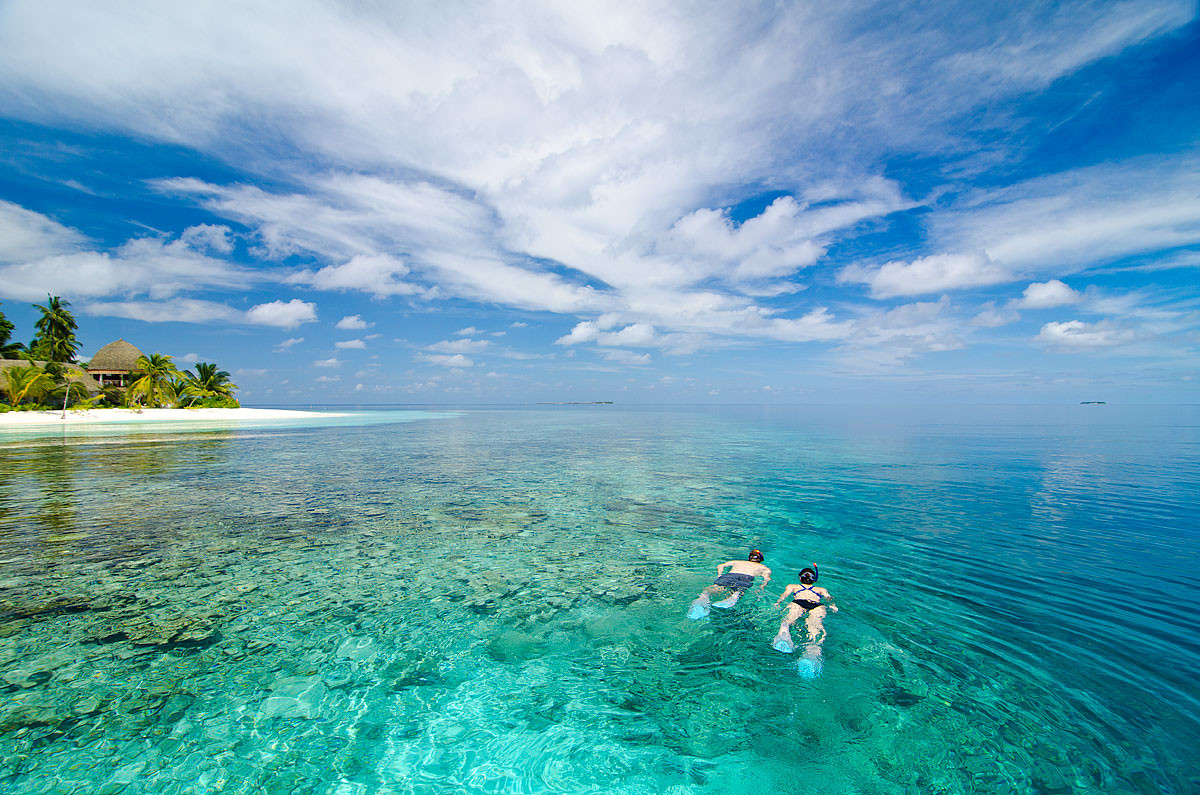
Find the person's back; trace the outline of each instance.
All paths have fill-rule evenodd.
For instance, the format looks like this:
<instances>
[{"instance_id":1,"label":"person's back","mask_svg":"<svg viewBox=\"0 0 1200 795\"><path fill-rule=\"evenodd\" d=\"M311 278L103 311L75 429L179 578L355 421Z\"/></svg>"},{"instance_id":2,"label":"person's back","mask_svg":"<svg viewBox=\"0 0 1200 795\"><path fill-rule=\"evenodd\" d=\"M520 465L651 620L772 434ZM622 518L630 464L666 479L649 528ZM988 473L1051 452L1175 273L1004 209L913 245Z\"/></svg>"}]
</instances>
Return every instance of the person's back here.
<instances>
[{"instance_id":1,"label":"person's back","mask_svg":"<svg viewBox=\"0 0 1200 795\"><path fill-rule=\"evenodd\" d=\"M763 577L761 588L765 590L766 584L770 581L771 570L763 564L764 557L761 551L752 549L746 560L728 561L717 566L718 576L714 583L703 590L689 608L688 617L694 620L708 616L711 606L725 609L732 608L740 598L743 592L751 587L756 577ZM711 598L718 593L729 592L729 596L718 602L712 602Z\"/></svg>"}]
</instances>

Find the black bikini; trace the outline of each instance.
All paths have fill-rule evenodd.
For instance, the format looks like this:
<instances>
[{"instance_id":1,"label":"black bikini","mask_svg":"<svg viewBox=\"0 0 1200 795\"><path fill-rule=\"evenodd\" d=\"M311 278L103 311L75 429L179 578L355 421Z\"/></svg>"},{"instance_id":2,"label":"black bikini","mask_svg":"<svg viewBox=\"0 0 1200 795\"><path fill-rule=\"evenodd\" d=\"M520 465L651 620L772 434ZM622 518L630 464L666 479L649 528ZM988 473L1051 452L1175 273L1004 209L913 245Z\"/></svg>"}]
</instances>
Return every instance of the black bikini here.
<instances>
[{"instance_id":1,"label":"black bikini","mask_svg":"<svg viewBox=\"0 0 1200 795\"><path fill-rule=\"evenodd\" d=\"M816 601L804 600L797 598L793 598L792 603L804 609L812 609L821 606L821 597L815 593L812 585L802 585L802 588L792 593L794 597L802 590L807 590L817 597Z\"/></svg>"}]
</instances>

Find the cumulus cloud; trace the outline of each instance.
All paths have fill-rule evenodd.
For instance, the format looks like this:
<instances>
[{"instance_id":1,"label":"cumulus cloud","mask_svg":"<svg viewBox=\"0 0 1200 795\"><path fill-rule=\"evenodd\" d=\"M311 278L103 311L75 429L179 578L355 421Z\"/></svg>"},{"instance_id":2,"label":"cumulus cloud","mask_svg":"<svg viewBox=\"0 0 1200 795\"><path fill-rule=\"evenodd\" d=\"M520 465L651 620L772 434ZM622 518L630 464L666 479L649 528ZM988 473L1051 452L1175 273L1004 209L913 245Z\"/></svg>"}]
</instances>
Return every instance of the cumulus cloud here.
<instances>
[{"instance_id":1,"label":"cumulus cloud","mask_svg":"<svg viewBox=\"0 0 1200 795\"><path fill-rule=\"evenodd\" d=\"M928 256L908 262L892 261L876 268L860 265L848 266L839 273L838 281L868 284L873 298L884 298L917 295L991 285L1012 280L1012 276L1005 268L982 253L968 254L945 254Z\"/></svg>"},{"instance_id":2,"label":"cumulus cloud","mask_svg":"<svg viewBox=\"0 0 1200 795\"><path fill-rule=\"evenodd\" d=\"M461 353L452 355L438 354L419 354L418 358L434 364L449 368L465 368L474 366L474 361Z\"/></svg>"},{"instance_id":3,"label":"cumulus cloud","mask_svg":"<svg viewBox=\"0 0 1200 795\"><path fill-rule=\"evenodd\" d=\"M315 272L305 270L288 277L285 281L292 284L301 284L324 290L359 290L380 298L396 295L411 295L418 292L420 288L400 278L409 273L409 268L401 261L387 254L357 255L343 264L326 266Z\"/></svg>"},{"instance_id":4,"label":"cumulus cloud","mask_svg":"<svg viewBox=\"0 0 1200 795\"><path fill-rule=\"evenodd\" d=\"M262 278L251 271L207 255L213 232L188 235L194 227L175 240L166 237L131 239L110 252L77 249L84 237L41 216L11 205L0 206L0 262L8 261L0 266L0 296L35 301L51 293L72 299L146 295L155 300L165 299L190 290L243 289ZM30 224L29 228L5 229L5 223ZM4 242L5 233L12 233L11 241Z\"/></svg>"},{"instance_id":5,"label":"cumulus cloud","mask_svg":"<svg viewBox=\"0 0 1200 795\"><path fill-rule=\"evenodd\" d=\"M292 299L286 302L278 300L257 305L248 310L245 314L246 321L254 324L274 326L282 328L294 328L304 323L317 321L316 305L299 299Z\"/></svg>"},{"instance_id":6,"label":"cumulus cloud","mask_svg":"<svg viewBox=\"0 0 1200 795\"><path fill-rule=\"evenodd\" d=\"M446 340L438 342L428 346L427 350L445 353L478 353L488 348L492 343L487 340L459 339L455 340Z\"/></svg>"},{"instance_id":7,"label":"cumulus cloud","mask_svg":"<svg viewBox=\"0 0 1200 795\"><path fill-rule=\"evenodd\" d=\"M996 328L1011 324L1021 319L1019 313L1011 309L996 309L994 302L987 302L982 309L971 321L972 326L983 328Z\"/></svg>"},{"instance_id":8,"label":"cumulus cloud","mask_svg":"<svg viewBox=\"0 0 1200 795\"><path fill-rule=\"evenodd\" d=\"M314 367L327 368L337 368L341 366L342 362L335 357L322 360L316 360L312 363Z\"/></svg>"},{"instance_id":9,"label":"cumulus cloud","mask_svg":"<svg viewBox=\"0 0 1200 795\"><path fill-rule=\"evenodd\" d=\"M356 314L344 317L335 324L335 328L346 330L362 330L372 327L375 323L369 323L362 320L361 316Z\"/></svg>"},{"instance_id":10,"label":"cumulus cloud","mask_svg":"<svg viewBox=\"0 0 1200 795\"><path fill-rule=\"evenodd\" d=\"M332 376L325 375L321 375L313 380L320 383L329 383L341 381L341 377L336 375Z\"/></svg>"},{"instance_id":11,"label":"cumulus cloud","mask_svg":"<svg viewBox=\"0 0 1200 795\"><path fill-rule=\"evenodd\" d=\"M863 29L859 5L814 11L810 4L723 5L697 16L653 5L478 7L467 22L453 5L415 14L383 5L367 9L307 1L288 16L262 4L240 4L215 15L203 4L134 4L119 12L84 5L65 14L51 3L13 4L0 27L0 80L9 117L36 123L128 133L213 155L248 173L287 173L287 190L173 178L155 184L247 229L252 254L290 268L289 284L320 290L359 291L378 299L455 297L524 310L557 312L587 324L606 313L620 314L613 328L575 326L573 343L651 326L658 346L713 337L789 341L845 341L857 326L811 299L781 305L777 297L799 295L804 269L820 264L823 252L912 203L877 171L891 154L937 150L992 129L1003 100L1189 23L1194 6L1170 0L1158 3L1056 4L955 8L949 33L920 6L890 6L885 31ZM1092 252L1142 251L1195 237L1195 199L1182 176L1122 218L1116 193L1085 207L1076 199L1054 207L1055 185L1027 185L1022 193L974 196L932 216L938 252L960 252L844 270L845 281L867 284L878 299L997 284L1064 255L1081 262ZM258 278L214 256L231 252L233 237L220 227L195 227L173 243L154 239L141 250L88 251L80 235L34 218L36 230L11 245L28 252L0 266L0 292L19 298L63 296L169 299L205 289L242 290ZM764 209L739 222L748 201L763 198Z\"/></svg>"},{"instance_id":12,"label":"cumulus cloud","mask_svg":"<svg viewBox=\"0 0 1200 795\"><path fill-rule=\"evenodd\" d=\"M296 338L289 338L278 344L278 348L285 350L304 341L304 337L300 337Z\"/></svg>"},{"instance_id":13,"label":"cumulus cloud","mask_svg":"<svg viewBox=\"0 0 1200 795\"><path fill-rule=\"evenodd\" d=\"M1052 322L1044 324L1034 341L1050 348L1067 352L1104 350L1126 345L1144 339L1145 335L1134 329L1119 327L1108 321L1089 323L1078 320Z\"/></svg>"},{"instance_id":14,"label":"cumulus cloud","mask_svg":"<svg viewBox=\"0 0 1200 795\"><path fill-rule=\"evenodd\" d=\"M619 349L609 350L605 349L600 351L601 355L607 360L626 365L644 366L650 364L652 357L647 353L639 354Z\"/></svg>"},{"instance_id":15,"label":"cumulus cloud","mask_svg":"<svg viewBox=\"0 0 1200 795\"><path fill-rule=\"evenodd\" d=\"M1025 290L1021 299L1014 300L1011 305L1016 308L1029 309L1043 309L1075 304L1082 300L1082 295L1061 281L1054 279L1043 283L1031 283Z\"/></svg>"},{"instance_id":16,"label":"cumulus cloud","mask_svg":"<svg viewBox=\"0 0 1200 795\"><path fill-rule=\"evenodd\" d=\"M454 336L475 336L483 333L481 330L472 326L465 327L454 332Z\"/></svg>"},{"instance_id":17,"label":"cumulus cloud","mask_svg":"<svg viewBox=\"0 0 1200 795\"><path fill-rule=\"evenodd\" d=\"M334 343L335 348L344 350L347 349L366 349L366 343L361 339L352 339L348 340L338 341Z\"/></svg>"}]
</instances>

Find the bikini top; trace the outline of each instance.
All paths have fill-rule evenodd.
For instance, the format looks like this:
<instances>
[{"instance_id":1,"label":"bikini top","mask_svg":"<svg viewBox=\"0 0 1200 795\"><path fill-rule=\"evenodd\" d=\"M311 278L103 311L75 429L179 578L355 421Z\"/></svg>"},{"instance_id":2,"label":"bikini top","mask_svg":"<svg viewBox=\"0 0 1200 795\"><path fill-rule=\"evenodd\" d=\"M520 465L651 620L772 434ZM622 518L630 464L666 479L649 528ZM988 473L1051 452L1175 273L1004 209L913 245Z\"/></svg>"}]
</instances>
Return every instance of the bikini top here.
<instances>
[{"instance_id":1,"label":"bikini top","mask_svg":"<svg viewBox=\"0 0 1200 795\"><path fill-rule=\"evenodd\" d=\"M813 603L820 604L822 597L816 593L814 587L811 585L806 585L802 584L800 588L792 593L793 601L798 601L806 603ZM813 597L801 599L800 596L801 591L807 591L811 593Z\"/></svg>"}]
</instances>

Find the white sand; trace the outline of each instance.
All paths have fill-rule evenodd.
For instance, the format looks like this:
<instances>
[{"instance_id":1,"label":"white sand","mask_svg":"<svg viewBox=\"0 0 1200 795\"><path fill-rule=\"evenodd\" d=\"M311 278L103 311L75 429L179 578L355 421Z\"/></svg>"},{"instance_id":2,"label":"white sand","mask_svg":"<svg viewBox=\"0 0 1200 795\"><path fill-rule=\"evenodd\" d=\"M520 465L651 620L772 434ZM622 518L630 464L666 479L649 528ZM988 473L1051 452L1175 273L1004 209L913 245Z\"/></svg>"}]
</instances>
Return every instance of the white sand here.
<instances>
[{"instance_id":1,"label":"white sand","mask_svg":"<svg viewBox=\"0 0 1200 795\"><path fill-rule=\"evenodd\" d=\"M13 411L0 413L0 429L36 425L93 424L202 421L241 421L280 420L344 416L348 415L328 412L246 408L144 409L140 412L128 409L109 408L80 411L67 410L65 420L61 411Z\"/></svg>"}]
</instances>

